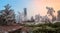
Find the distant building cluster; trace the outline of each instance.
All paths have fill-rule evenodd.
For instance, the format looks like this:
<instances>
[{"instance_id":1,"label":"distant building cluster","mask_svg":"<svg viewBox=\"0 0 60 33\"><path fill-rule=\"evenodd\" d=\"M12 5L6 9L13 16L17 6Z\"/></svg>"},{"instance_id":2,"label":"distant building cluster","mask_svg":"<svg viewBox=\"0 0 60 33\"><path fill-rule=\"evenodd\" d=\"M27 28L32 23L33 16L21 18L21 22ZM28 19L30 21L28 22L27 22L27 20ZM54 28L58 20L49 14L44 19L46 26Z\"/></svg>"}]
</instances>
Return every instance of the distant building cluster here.
<instances>
[{"instance_id":1,"label":"distant building cluster","mask_svg":"<svg viewBox=\"0 0 60 33\"><path fill-rule=\"evenodd\" d=\"M1 21L8 24L9 23L9 24L12 23L19 23L32 22L47 22L48 23L49 22L60 21L60 10L57 11L57 16L56 16L52 13L55 13L55 10L51 7L46 7L47 11L47 14L45 16L41 16L40 14L35 15L35 17L31 16L30 20L29 18L28 20L27 13L28 15L27 8L23 8L23 11L25 12L18 12L17 16L16 14L15 16L14 10L10 9L12 7L8 5L10 4L7 5L6 4L5 9L0 11L0 16L1 20L0 18ZM52 19L49 18L50 15ZM4 21L5 21L6 22L4 22ZM8 22L8 21L9 21L10 22ZM2 24L3 24L3 23L2 22Z\"/></svg>"},{"instance_id":2,"label":"distant building cluster","mask_svg":"<svg viewBox=\"0 0 60 33\"><path fill-rule=\"evenodd\" d=\"M18 22L20 23L20 22L23 22L24 21L24 22L54 22L54 21L60 21L60 16L59 15L60 15L60 10L59 11L57 11L57 17L53 13L55 13L55 10L52 7L46 7L47 10L47 15L44 16L41 16L40 14L35 15L35 18L32 15L30 19L28 19L28 17L27 17L27 8L24 8L24 12L22 13L19 12L19 15L18 15L19 16L18 19L20 20ZM51 16L51 18L48 17ZM51 19L51 18L53 18Z\"/></svg>"}]
</instances>

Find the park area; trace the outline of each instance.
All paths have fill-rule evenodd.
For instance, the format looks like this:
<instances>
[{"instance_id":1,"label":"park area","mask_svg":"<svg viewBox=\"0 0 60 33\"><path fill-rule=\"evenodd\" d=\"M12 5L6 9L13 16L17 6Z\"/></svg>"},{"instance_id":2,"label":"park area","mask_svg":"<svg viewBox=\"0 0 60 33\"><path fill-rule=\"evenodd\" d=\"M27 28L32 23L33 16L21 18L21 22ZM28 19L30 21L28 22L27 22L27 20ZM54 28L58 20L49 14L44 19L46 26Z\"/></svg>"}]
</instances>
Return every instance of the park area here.
<instances>
[{"instance_id":1,"label":"park area","mask_svg":"<svg viewBox=\"0 0 60 33\"><path fill-rule=\"evenodd\" d=\"M55 22L57 23L52 23L54 24L50 23L40 24L30 24L32 23L28 24L30 23L24 24L23 25L23 26L32 28L29 30L29 33L60 33L60 22Z\"/></svg>"}]
</instances>

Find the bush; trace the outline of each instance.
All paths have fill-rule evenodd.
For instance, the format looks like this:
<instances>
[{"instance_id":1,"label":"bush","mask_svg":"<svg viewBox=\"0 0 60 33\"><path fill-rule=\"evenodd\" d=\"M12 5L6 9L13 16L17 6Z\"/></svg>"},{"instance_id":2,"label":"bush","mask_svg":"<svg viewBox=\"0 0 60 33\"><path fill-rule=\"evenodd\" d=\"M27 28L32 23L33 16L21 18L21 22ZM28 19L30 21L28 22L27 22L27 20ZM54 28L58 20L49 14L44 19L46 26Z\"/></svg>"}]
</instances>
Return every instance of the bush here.
<instances>
[{"instance_id":1,"label":"bush","mask_svg":"<svg viewBox=\"0 0 60 33\"><path fill-rule=\"evenodd\" d=\"M53 27L56 28L60 27L60 22L57 22L53 24Z\"/></svg>"}]
</instances>

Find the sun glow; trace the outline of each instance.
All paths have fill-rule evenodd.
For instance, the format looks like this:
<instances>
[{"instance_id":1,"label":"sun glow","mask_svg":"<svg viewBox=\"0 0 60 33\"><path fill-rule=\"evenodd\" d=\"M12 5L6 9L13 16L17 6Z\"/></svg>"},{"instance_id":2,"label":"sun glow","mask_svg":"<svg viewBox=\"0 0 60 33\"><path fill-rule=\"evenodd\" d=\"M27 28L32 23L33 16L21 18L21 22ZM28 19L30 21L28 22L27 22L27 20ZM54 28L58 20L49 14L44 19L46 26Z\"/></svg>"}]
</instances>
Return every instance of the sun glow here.
<instances>
[{"instance_id":1,"label":"sun glow","mask_svg":"<svg viewBox=\"0 0 60 33\"><path fill-rule=\"evenodd\" d=\"M27 9L31 11L28 11L28 14L34 15L38 14L43 15L41 16L48 14L46 13L47 11L46 6L51 7L55 10L54 16L55 15L56 16L57 15L57 11L60 10L60 0L33 0L33 2L29 5L29 9Z\"/></svg>"}]
</instances>

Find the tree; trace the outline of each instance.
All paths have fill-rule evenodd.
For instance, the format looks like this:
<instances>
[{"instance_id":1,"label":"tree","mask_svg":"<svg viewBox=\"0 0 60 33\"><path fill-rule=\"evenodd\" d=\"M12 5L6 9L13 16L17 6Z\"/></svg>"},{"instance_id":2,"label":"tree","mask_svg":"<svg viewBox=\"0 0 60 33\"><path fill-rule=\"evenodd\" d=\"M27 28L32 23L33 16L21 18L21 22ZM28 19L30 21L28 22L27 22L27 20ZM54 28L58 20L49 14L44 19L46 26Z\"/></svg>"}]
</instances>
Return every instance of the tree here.
<instances>
[{"instance_id":1,"label":"tree","mask_svg":"<svg viewBox=\"0 0 60 33\"><path fill-rule=\"evenodd\" d=\"M0 21L2 21L4 25L5 24L6 25L11 24L15 22L15 17L14 10L10 9L11 7L11 5L10 7L8 3L5 7L4 5L5 9L3 11L2 9L0 13L1 13L0 17L1 15L1 20Z\"/></svg>"},{"instance_id":2,"label":"tree","mask_svg":"<svg viewBox=\"0 0 60 33\"><path fill-rule=\"evenodd\" d=\"M60 10L58 10L58 12L56 13L58 13L57 17L57 21L60 21Z\"/></svg>"},{"instance_id":3,"label":"tree","mask_svg":"<svg viewBox=\"0 0 60 33\"><path fill-rule=\"evenodd\" d=\"M31 20L33 23L35 21L32 15Z\"/></svg>"},{"instance_id":4,"label":"tree","mask_svg":"<svg viewBox=\"0 0 60 33\"><path fill-rule=\"evenodd\" d=\"M56 11L54 9L50 7L46 7L47 11L48 9L47 14L48 14L52 16L52 21L55 21L56 19L56 17L52 14Z\"/></svg>"}]
</instances>

